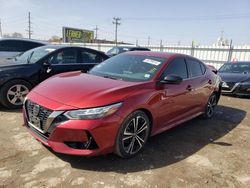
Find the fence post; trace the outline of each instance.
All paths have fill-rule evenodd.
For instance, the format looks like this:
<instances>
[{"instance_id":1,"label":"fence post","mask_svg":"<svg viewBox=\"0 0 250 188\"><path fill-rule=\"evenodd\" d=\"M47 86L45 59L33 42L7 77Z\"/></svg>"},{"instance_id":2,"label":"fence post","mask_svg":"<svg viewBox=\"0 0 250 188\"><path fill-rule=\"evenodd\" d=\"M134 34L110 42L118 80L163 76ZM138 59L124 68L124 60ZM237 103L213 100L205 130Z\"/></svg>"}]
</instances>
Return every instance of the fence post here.
<instances>
[{"instance_id":1,"label":"fence post","mask_svg":"<svg viewBox=\"0 0 250 188\"><path fill-rule=\"evenodd\" d=\"M232 40L230 40L230 43L228 57L228 62L231 61L232 57L233 48L232 41Z\"/></svg>"},{"instance_id":2,"label":"fence post","mask_svg":"<svg viewBox=\"0 0 250 188\"><path fill-rule=\"evenodd\" d=\"M163 52L163 43L161 39L160 44L160 52Z\"/></svg>"},{"instance_id":3,"label":"fence post","mask_svg":"<svg viewBox=\"0 0 250 188\"><path fill-rule=\"evenodd\" d=\"M192 41L191 50L191 56L194 56L194 49L195 51L194 41Z\"/></svg>"}]
</instances>

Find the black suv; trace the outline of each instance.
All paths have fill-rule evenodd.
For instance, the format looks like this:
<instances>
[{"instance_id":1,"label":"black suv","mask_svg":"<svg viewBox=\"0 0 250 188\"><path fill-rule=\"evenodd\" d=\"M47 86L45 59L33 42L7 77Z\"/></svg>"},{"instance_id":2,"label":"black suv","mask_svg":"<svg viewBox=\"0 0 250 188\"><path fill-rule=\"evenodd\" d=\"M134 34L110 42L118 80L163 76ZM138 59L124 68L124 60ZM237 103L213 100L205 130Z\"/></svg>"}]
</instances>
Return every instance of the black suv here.
<instances>
[{"instance_id":1,"label":"black suv","mask_svg":"<svg viewBox=\"0 0 250 188\"><path fill-rule=\"evenodd\" d=\"M22 105L25 97L31 89L39 83L51 76L60 73L64 72L82 70L80 71L87 72L91 68L97 64L109 58L108 56L101 52L91 49L79 47L68 46L50 45L40 47L35 48L26 52L12 60L5 60L0 63L0 100L1 104L10 109L16 108L20 108Z\"/></svg>"}]
</instances>

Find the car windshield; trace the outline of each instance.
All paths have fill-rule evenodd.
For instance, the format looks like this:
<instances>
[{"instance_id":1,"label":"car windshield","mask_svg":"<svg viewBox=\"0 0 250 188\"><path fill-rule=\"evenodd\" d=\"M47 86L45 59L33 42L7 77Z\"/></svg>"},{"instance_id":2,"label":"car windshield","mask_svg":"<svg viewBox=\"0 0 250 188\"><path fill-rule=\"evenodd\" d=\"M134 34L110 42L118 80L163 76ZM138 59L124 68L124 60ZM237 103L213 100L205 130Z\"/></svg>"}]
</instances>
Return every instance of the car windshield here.
<instances>
[{"instance_id":1,"label":"car windshield","mask_svg":"<svg viewBox=\"0 0 250 188\"><path fill-rule=\"evenodd\" d=\"M55 48L51 48L46 46L41 46L43 47L37 47L39 48L32 49L16 57L15 56L15 61L23 63L35 63L46 55L50 53L55 50L56 50Z\"/></svg>"},{"instance_id":2,"label":"car windshield","mask_svg":"<svg viewBox=\"0 0 250 188\"><path fill-rule=\"evenodd\" d=\"M250 63L227 63L223 65L219 70L219 72L224 73L239 73L250 74Z\"/></svg>"},{"instance_id":3,"label":"car windshield","mask_svg":"<svg viewBox=\"0 0 250 188\"><path fill-rule=\"evenodd\" d=\"M122 54L117 56L116 56L109 59L100 64L95 67L90 71L89 70L89 74L91 74L108 78L122 80L134 82L141 82L150 80L154 77L161 67L163 63L167 60L166 58L162 58L150 56L135 55L129 54Z\"/></svg>"}]
</instances>

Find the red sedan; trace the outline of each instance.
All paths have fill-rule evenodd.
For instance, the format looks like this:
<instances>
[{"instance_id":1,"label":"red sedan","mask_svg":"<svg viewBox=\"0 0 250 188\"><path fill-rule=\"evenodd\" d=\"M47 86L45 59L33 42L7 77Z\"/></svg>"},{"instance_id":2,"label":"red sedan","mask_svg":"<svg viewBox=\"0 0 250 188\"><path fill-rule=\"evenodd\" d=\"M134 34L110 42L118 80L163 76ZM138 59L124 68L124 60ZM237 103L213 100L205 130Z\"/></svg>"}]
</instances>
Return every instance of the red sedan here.
<instances>
[{"instance_id":1,"label":"red sedan","mask_svg":"<svg viewBox=\"0 0 250 188\"><path fill-rule=\"evenodd\" d=\"M135 155L142 150L149 137L164 131L198 116L202 115L205 118L211 118L220 96L220 77L213 73L207 66L197 59L186 55L169 53L141 52L138 51L125 53L111 58L96 66L88 73L77 72L63 73L50 78L33 89L28 95L24 104L24 117L25 125L30 133L41 142L57 152L67 154L89 156L104 154L113 152L122 157L127 158Z\"/></svg>"}]
</instances>

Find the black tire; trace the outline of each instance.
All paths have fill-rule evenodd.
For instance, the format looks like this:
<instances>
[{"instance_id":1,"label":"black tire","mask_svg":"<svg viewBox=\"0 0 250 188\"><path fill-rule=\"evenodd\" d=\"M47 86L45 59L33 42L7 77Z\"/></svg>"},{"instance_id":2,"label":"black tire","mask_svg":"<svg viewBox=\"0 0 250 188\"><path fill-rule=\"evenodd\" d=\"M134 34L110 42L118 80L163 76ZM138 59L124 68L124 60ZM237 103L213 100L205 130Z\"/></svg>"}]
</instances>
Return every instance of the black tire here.
<instances>
[{"instance_id":1,"label":"black tire","mask_svg":"<svg viewBox=\"0 0 250 188\"><path fill-rule=\"evenodd\" d=\"M134 156L141 152L145 145L148 139L150 132L150 122L148 116L142 111L138 110L130 114L123 122L118 132L115 145L115 150L114 152L119 156L123 158L129 158Z\"/></svg>"},{"instance_id":2,"label":"black tire","mask_svg":"<svg viewBox=\"0 0 250 188\"><path fill-rule=\"evenodd\" d=\"M17 80L12 80L3 85L0 91L0 101L2 105L9 109L17 109L22 107L24 98L32 88L32 85L29 83L23 80L19 80L19 79Z\"/></svg>"},{"instance_id":3,"label":"black tire","mask_svg":"<svg viewBox=\"0 0 250 188\"><path fill-rule=\"evenodd\" d=\"M212 118L213 114L214 116L214 111L217 105L218 99L217 100L217 96L214 92L209 98L207 103L205 107L205 110L203 116L204 119L208 119Z\"/></svg>"}]
</instances>

